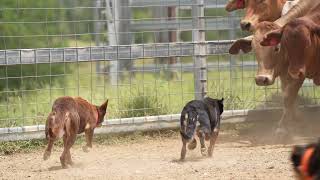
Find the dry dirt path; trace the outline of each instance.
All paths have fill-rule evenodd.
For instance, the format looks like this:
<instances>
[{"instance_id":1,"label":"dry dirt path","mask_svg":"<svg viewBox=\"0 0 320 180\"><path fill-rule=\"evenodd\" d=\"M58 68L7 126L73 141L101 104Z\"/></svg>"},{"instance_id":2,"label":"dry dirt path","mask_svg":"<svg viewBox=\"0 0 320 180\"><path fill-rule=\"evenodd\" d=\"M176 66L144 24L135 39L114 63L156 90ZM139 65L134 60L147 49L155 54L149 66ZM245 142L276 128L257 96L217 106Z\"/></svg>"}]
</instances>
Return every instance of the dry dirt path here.
<instances>
[{"instance_id":1,"label":"dry dirt path","mask_svg":"<svg viewBox=\"0 0 320 180\"><path fill-rule=\"evenodd\" d=\"M47 161L42 161L42 151L23 154L23 153L6 156L0 156L0 175L1 179L189 179L251 179L294 179L294 175L291 168L289 157L291 145L265 145L253 146L247 141L234 140L230 141L230 138L223 138L227 135L222 134L215 149L213 158L202 158L198 146L196 150L187 152L187 158L185 163L177 162L180 151L181 143L177 134L169 138L159 138L142 140L138 142L113 145L97 145L88 153L84 153L79 146L72 149L73 160L76 163L74 167L67 169L60 169L59 157L62 149L58 147L55 148L51 158Z\"/></svg>"}]
</instances>

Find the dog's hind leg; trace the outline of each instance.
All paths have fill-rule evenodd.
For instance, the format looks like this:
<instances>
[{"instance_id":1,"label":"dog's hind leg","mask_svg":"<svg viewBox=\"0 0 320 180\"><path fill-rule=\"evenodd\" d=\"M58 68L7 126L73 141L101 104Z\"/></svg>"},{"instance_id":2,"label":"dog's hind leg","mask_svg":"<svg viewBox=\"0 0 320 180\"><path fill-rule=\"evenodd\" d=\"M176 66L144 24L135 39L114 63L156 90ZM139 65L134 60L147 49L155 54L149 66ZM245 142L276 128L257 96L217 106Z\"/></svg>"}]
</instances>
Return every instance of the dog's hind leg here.
<instances>
[{"instance_id":1,"label":"dog's hind leg","mask_svg":"<svg viewBox=\"0 0 320 180\"><path fill-rule=\"evenodd\" d=\"M94 131L95 130L90 127L89 127L85 129L86 143L86 145L82 148L84 152L89 152L89 148L92 148L92 142Z\"/></svg>"},{"instance_id":2,"label":"dog's hind leg","mask_svg":"<svg viewBox=\"0 0 320 180\"><path fill-rule=\"evenodd\" d=\"M214 146L218 136L219 132L219 128L215 128L213 132L210 140L210 144L208 150L208 156L211 157L212 157Z\"/></svg>"},{"instance_id":3,"label":"dog's hind leg","mask_svg":"<svg viewBox=\"0 0 320 180\"><path fill-rule=\"evenodd\" d=\"M64 150L60 158L60 163L61 161L62 168L67 168L67 165L73 165L73 162L72 162L70 150L76 139L76 134L71 134L73 135L65 135L63 136L64 146Z\"/></svg>"},{"instance_id":4,"label":"dog's hind leg","mask_svg":"<svg viewBox=\"0 0 320 180\"><path fill-rule=\"evenodd\" d=\"M55 141L55 138L51 137L49 137L48 140L48 144L44 154L43 157L44 160L48 160L51 154L52 149L54 141Z\"/></svg>"},{"instance_id":5,"label":"dog's hind leg","mask_svg":"<svg viewBox=\"0 0 320 180\"><path fill-rule=\"evenodd\" d=\"M182 162L185 158L186 154L186 142L187 144L186 139L185 141L182 137L182 143L183 143L181 151L181 155L180 159Z\"/></svg>"},{"instance_id":6,"label":"dog's hind leg","mask_svg":"<svg viewBox=\"0 0 320 180\"><path fill-rule=\"evenodd\" d=\"M68 139L67 134L64 134L63 138L64 148L64 149L60 157L60 160L62 168L67 168L66 159L67 159L68 151Z\"/></svg>"},{"instance_id":7,"label":"dog's hind leg","mask_svg":"<svg viewBox=\"0 0 320 180\"><path fill-rule=\"evenodd\" d=\"M67 160L67 164L72 165L73 165L73 162L72 162L70 150L76 139L76 134L75 134L71 136L70 139L68 147L67 155L67 159L65 160Z\"/></svg>"},{"instance_id":8,"label":"dog's hind leg","mask_svg":"<svg viewBox=\"0 0 320 180\"><path fill-rule=\"evenodd\" d=\"M198 136L200 140L201 150L201 152L202 156L206 156L207 155L206 152L207 149L205 143L205 136L204 132L200 131L198 131Z\"/></svg>"},{"instance_id":9,"label":"dog's hind leg","mask_svg":"<svg viewBox=\"0 0 320 180\"><path fill-rule=\"evenodd\" d=\"M197 142L195 138L188 144L188 149L190 150L194 150L197 146Z\"/></svg>"},{"instance_id":10,"label":"dog's hind leg","mask_svg":"<svg viewBox=\"0 0 320 180\"><path fill-rule=\"evenodd\" d=\"M76 139L77 134L78 130L78 126L79 116L74 115L70 114L70 116L66 115L69 116L66 118L65 133L63 138L64 142L64 150L60 158L60 161L63 168L67 168L68 163L70 165L74 164L73 163L71 157L71 155L70 150ZM78 122L75 122L76 121Z\"/></svg>"}]
</instances>

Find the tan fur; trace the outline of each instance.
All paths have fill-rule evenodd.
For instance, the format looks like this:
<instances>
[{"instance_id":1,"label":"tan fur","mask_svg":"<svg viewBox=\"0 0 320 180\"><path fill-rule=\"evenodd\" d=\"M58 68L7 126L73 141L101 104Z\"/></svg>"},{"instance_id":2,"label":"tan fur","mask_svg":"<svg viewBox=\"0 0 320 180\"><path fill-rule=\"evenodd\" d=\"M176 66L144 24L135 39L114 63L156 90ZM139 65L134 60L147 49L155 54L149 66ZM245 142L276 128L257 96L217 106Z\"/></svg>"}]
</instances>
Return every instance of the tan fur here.
<instances>
[{"instance_id":1,"label":"tan fur","mask_svg":"<svg viewBox=\"0 0 320 180\"><path fill-rule=\"evenodd\" d=\"M58 138L63 137L64 146L64 150L60 158L60 161L63 168L65 168L69 165L72 165L70 150L76 139L77 134L85 132L86 140L86 146L83 148L87 153L88 149L92 147L92 140L94 129L102 123L106 113L106 109L108 104L108 100L100 106L96 106L91 104L85 100L79 97L74 98L70 97L61 97L56 100L53 105L52 110L49 114L47 119L45 131L48 144L44 154L43 159L46 160L50 157L54 141Z\"/></svg>"}]
</instances>

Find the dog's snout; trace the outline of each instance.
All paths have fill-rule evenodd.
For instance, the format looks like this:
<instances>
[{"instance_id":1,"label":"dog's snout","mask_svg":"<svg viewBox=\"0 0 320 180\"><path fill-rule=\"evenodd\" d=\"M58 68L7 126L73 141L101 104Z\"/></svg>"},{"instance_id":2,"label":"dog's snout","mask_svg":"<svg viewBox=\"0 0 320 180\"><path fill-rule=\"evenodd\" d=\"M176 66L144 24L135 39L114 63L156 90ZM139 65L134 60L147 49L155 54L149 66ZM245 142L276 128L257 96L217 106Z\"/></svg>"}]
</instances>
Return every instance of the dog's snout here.
<instances>
[{"instance_id":1,"label":"dog's snout","mask_svg":"<svg viewBox=\"0 0 320 180\"><path fill-rule=\"evenodd\" d=\"M257 85L262 86L267 86L272 84L272 78L268 76L263 75L260 75L256 76L255 80Z\"/></svg>"},{"instance_id":2,"label":"dog's snout","mask_svg":"<svg viewBox=\"0 0 320 180\"><path fill-rule=\"evenodd\" d=\"M249 31L251 28L251 22L247 21L241 21L240 25L242 30L247 31Z\"/></svg>"}]
</instances>

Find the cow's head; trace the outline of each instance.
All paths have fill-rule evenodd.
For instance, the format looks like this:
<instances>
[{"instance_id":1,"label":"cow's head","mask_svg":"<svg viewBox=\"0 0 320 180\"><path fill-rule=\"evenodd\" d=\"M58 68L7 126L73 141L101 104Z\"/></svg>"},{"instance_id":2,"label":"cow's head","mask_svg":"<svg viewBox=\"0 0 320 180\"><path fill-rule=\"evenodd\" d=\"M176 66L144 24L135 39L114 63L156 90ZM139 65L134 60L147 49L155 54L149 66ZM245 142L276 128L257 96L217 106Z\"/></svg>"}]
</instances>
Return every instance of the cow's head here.
<instances>
[{"instance_id":1,"label":"cow's head","mask_svg":"<svg viewBox=\"0 0 320 180\"><path fill-rule=\"evenodd\" d=\"M281 15L282 9L286 1L287 0L247 0L246 3L246 10L245 15L241 21L240 24L242 30L251 31L253 31L258 23L264 21L270 21L272 22L278 19Z\"/></svg>"},{"instance_id":2,"label":"cow's head","mask_svg":"<svg viewBox=\"0 0 320 180\"><path fill-rule=\"evenodd\" d=\"M288 72L292 78L297 79L301 79L305 78L306 70L306 59L314 59L313 55L318 51L317 46L314 46L312 42L312 37L319 36L320 32L320 26L316 24L312 21L307 19L295 19L290 22L282 28L272 31L266 34L260 43L263 46L279 46L279 45L283 46L283 51L285 51L289 66Z\"/></svg>"},{"instance_id":3,"label":"cow's head","mask_svg":"<svg viewBox=\"0 0 320 180\"><path fill-rule=\"evenodd\" d=\"M273 30L279 29L279 26L271 22L263 22L258 24L254 32L254 35L249 38L245 38L237 40L231 47L229 50L229 54L238 54L241 49L245 53L249 52L253 49L256 54L256 58L258 62L258 70L255 79L257 85L261 86L265 86L272 85L274 82L276 77L279 75L281 66L283 62L279 60L281 56L281 51L279 46L275 46L265 47L260 44L264 37L267 33Z\"/></svg>"}]
</instances>

